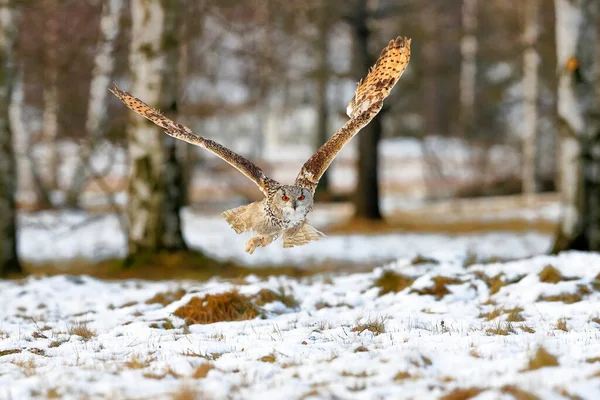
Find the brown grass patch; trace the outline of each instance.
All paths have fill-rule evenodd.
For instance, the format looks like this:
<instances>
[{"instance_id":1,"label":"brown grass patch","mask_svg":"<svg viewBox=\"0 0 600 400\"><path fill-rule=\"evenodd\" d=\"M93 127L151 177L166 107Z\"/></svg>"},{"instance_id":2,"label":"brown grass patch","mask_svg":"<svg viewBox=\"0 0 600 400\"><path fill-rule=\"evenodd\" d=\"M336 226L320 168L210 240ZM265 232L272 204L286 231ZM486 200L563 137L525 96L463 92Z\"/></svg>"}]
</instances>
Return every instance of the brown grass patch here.
<instances>
[{"instance_id":1,"label":"brown grass patch","mask_svg":"<svg viewBox=\"0 0 600 400\"><path fill-rule=\"evenodd\" d=\"M0 351L0 357L6 356L8 355L21 353L23 351L20 349L7 349L9 350L4 350Z\"/></svg>"},{"instance_id":2,"label":"brown grass patch","mask_svg":"<svg viewBox=\"0 0 600 400\"><path fill-rule=\"evenodd\" d=\"M394 381L402 381L410 379L414 379L414 376L409 373L405 371L401 371L397 373L394 378Z\"/></svg>"},{"instance_id":3,"label":"brown grass patch","mask_svg":"<svg viewBox=\"0 0 600 400\"><path fill-rule=\"evenodd\" d=\"M417 293L421 295L431 295L435 296L438 300L451 293L447 286L450 285L454 285L463 283L461 280L454 278L442 276L436 276L432 278L433 282L433 286L421 289L412 289L410 293Z\"/></svg>"},{"instance_id":4,"label":"brown grass patch","mask_svg":"<svg viewBox=\"0 0 600 400\"><path fill-rule=\"evenodd\" d=\"M368 320L363 323L359 323L350 330L353 332L358 332L359 335L365 331L369 331L376 335L380 334L385 333L385 325L388 319L381 317L383 318L378 318L374 320Z\"/></svg>"},{"instance_id":5,"label":"brown grass patch","mask_svg":"<svg viewBox=\"0 0 600 400\"><path fill-rule=\"evenodd\" d=\"M524 309L520 307L514 307L516 308L509 309L505 309L504 312L507 316L506 321L509 322L520 322L525 321L525 319L522 315L521 312L525 310Z\"/></svg>"},{"instance_id":6,"label":"brown grass patch","mask_svg":"<svg viewBox=\"0 0 600 400\"><path fill-rule=\"evenodd\" d=\"M86 341L90 340L92 337L96 336L97 332L89 328L86 321L79 321L68 328L68 333L72 335L76 335L82 337Z\"/></svg>"},{"instance_id":7,"label":"brown grass patch","mask_svg":"<svg viewBox=\"0 0 600 400\"><path fill-rule=\"evenodd\" d=\"M268 303L278 301L282 303L289 308L295 308L299 306L299 302L291 295L287 294L283 288L280 289L280 293L265 288L260 290L257 294L252 297L256 305L263 306Z\"/></svg>"},{"instance_id":8,"label":"brown grass patch","mask_svg":"<svg viewBox=\"0 0 600 400\"><path fill-rule=\"evenodd\" d=\"M271 363L275 363L277 359L276 355L273 353L270 354L264 356L260 358L261 363L262 362Z\"/></svg>"},{"instance_id":9,"label":"brown grass patch","mask_svg":"<svg viewBox=\"0 0 600 400\"><path fill-rule=\"evenodd\" d=\"M411 285L415 279L411 277L405 275L399 274L395 272L390 270L385 270L382 274L374 283L373 287L380 287L379 294L381 296L391 292L399 292L405 289Z\"/></svg>"},{"instance_id":10,"label":"brown grass patch","mask_svg":"<svg viewBox=\"0 0 600 400\"><path fill-rule=\"evenodd\" d=\"M539 347L537 351L533 357L529 361L527 368L524 369L524 371L536 370L541 368L558 366L559 363L557 358L542 347Z\"/></svg>"},{"instance_id":11,"label":"brown grass patch","mask_svg":"<svg viewBox=\"0 0 600 400\"><path fill-rule=\"evenodd\" d=\"M486 333L489 335L496 335L507 336L511 334L512 333L516 333L516 332L511 322L502 322L500 321L494 326L486 329Z\"/></svg>"},{"instance_id":12,"label":"brown grass patch","mask_svg":"<svg viewBox=\"0 0 600 400\"><path fill-rule=\"evenodd\" d=\"M586 362L589 363L599 363L600 361L600 355L599 357L595 357L586 359Z\"/></svg>"},{"instance_id":13,"label":"brown grass patch","mask_svg":"<svg viewBox=\"0 0 600 400\"><path fill-rule=\"evenodd\" d=\"M261 314L260 309L252 302L250 297L241 294L235 289L230 291L217 294L209 294L202 297L194 297L185 305L177 309L174 314L179 317L185 320L188 325L197 324L207 324L224 321L237 321L254 319Z\"/></svg>"},{"instance_id":14,"label":"brown grass patch","mask_svg":"<svg viewBox=\"0 0 600 400\"><path fill-rule=\"evenodd\" d=\"M564 281L576 280L578 278L572 277L566 277L561 274L553 265L548 265L542 269L538 274L540 282L550 283L555 284L559 282Z\"/></svg>"},{"instance_id":15,"label":"brown grass patch","mask_svg":"<svg viewBox=\"0 0 600 400\"><path fill-rule=\"evenodd\" d=\"M414 265L433 264L439 264L439 261L435 259L426 257L419 254L411 260L411 264Z\"/></svg>"},{"instance_id":16,"label":"brown grass patch","mask_svg":"<svg viewBox=\"0 0 600 400\"><path fill-rule=\"evenodd\" d=\"M192 372L192 377L196 379L201 379L205 378L208 374L210 370L214 369L213 365L209 363L203 363L196 367L195 369L193 373Z\"/></svg>"},{"instance_id":17,"label":"brown grass patch","mask_svg":"<svg viewBox=\"0 0 600 400\"><path fill-rule=\"evenodd\" d=\"M563 332L568 332L569 330L567 324L567 322L565 318L560 318L557 322L555 326L555 329L565 331Z\"/></svg>"},{"instance_id":18,"label":"brown grass patch","mask_svg":"<svg viewBox=\"0 0 600 400\"><path fill-rule=\"evenodd\" d=\"M556 295L552 295L546 296L542 295L538 297L537 301L558 302L563 302L567 304L570 304L578 302L582 300L584 296L591 294L591 292L587 285L578 285L578 290L574 293L563 293Z\"/></svg>"},{"instance_id":19,"label":"brown grass patch","mask_svg":"<svg viewBox=\"0 0 600 400\"><path fill-rule=\"evenodd\" d=\"M480 313L477 318L484 318L485 320L490 321L502 315L504 310L501 308L494 308L493 310L487 313Z\"/></svg>"},{"instance_id":20,"label":"brown grass patch","mask_svg":"<svg viewBox=\"0 0 600 400\"><path fill-rule=\"evenodd\" d=\"M458 388L440 397L440 400L467 400L477 396L484 390L476 387L471 388Z\"/></svg>"},{"instance_id":21,"label":"brown grass patch","mask_svg":"<svg viewBox=\"0 0 600 400\"><path fill-rule=\"evenodd\" d=\"M159 321L157 321L149 325L150 328L156 329L160 329L169 330L176 329L172 322L169 318Z\"/></svg>"},{"instance_id":22,"label":"brown grass patch","mask_svg":"<svg viewBox=\"0 0 600 400\"><path fill-rule=\"evenodd\" d=\"M513 396L515 400L540 400L539 397L529 392L523 390L513 385L505 385L499 390L505 394L509 394Z\"/></svg>"},{"instance_id":23,"label":"brown grass patch","mask_svg":"<svg viewBox=\"0 0 600 400\"><path fill-rule=\"evenodd\" d=\"M173 400L195 400L205 398L207 398L197 391L192 387L185 385L183 385L175 392L171 394L170 399Z\"/></svg>"},{"instance_id":24,"label":"brown grass patch","mask_svg":"<svg viewBox=\"0 0 600 400\"><path fill-rule=\"evenodd\" d=\"M137 355L133 355L132 358L124 363L124 366L128 368L129 369L142 369L150 366L152 362L153 362L157 359L154 357L150 357L142 358Z\"/></svg>"},{"instance_id":25,"label":"brown grass patch","mask_svg":"<svg viewBox=\"0 0 600 400\"><path fill-rule=\"evenodd\" d=\"M521 325L519 328L523 331L527 333L535 333L535 328L534 330L531 326L525 325Z\"/></svg>"},{"instance_id":26,"label":"brown grass patch","mask_svg":"<svg viewBox=\"0 0 600 400\"><path fill-rule=\"evenodd\" d=\"M358 347L354 350L354 353L365 352L369 352L369 349L366 347L362 345Z\"/></svg>"},{"instance_id":27,"label":"brown grass patch","mask_svg":"<svg viewBox=\"0 0 600 400\"><path fill-rule=\"evenodd\" d=\"M164 292L160 292L156 294L151 298L145 301L145 304L160 304L166 306L176 301L181 299L186 293L185 289L180 288L176 290Z\"/></svg>"}]
</instances>

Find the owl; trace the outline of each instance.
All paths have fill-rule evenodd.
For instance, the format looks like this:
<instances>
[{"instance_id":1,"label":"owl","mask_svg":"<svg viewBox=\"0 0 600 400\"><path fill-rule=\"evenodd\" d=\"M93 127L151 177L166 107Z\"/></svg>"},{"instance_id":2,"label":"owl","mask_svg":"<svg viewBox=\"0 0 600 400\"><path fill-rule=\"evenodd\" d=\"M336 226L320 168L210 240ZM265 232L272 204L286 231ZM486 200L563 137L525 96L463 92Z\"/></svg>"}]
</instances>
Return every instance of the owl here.
<instances>
[{"instance_id":1,"label":"owl","mask_svg":"<svg viewBox=\"0 0 600 400\"><path fill-rule=\"evenodd\" d=\"M282 184L270 178L252 162L214 141L196 135L187 127L173 121L135 97L115 86L111 92L129 108L164 129L165 133L173 137L201 147L213 153L234 167L257 185L265 197L260 201L225 211L221 214L234 231L239 234L250 231L255 234L246 242L245 251L251 254L259 247L265 247L281 236L284 248L301 246L320 239L324 234L316 229L307 222L307 217L314 205L314 193L320 179L333 160L347 142L351 139L379 113L386 98L403 73L410 59L410 39L398 37L387 45L365 79L359 82L355 93L346 110L350 119L325 143L318 149L302 167L293 185Z\"/></svg>"}]
</instances>

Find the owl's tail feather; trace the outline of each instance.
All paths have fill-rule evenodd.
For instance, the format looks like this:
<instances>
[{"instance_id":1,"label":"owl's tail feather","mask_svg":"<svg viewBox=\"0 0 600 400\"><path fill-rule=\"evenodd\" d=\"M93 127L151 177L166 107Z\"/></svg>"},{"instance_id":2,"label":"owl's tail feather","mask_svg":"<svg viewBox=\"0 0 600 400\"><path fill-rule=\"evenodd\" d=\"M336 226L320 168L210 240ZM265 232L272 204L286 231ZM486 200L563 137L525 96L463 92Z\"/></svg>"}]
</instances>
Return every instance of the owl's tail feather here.
<instances>
[{"instance_id":1,"label":"owl's tail feather","mask_svg":"<svg viewBox=\"0 0 600 400\"><path fill-rule=\"evenodd\" d=\"M238 234L249 231L252 228L250 224L250 217L249 208L252 204L249 204L225 211L221 214L226 220L233 230Z\"/></svg>"},{"instance_id":2,"label":"owl's tail feather","mask_svg":"<svg viewBox=\"0 0 600 400\"><path fill-rule=\"evenodd\" d=\"M310 242L319 240L321 236L325 236L325 234L319 231L312 226L307 223L303 223L302 225L296 228L293 228L283 233L283 247L288 248L305 245Z\"/></svg>"}]
</instances>

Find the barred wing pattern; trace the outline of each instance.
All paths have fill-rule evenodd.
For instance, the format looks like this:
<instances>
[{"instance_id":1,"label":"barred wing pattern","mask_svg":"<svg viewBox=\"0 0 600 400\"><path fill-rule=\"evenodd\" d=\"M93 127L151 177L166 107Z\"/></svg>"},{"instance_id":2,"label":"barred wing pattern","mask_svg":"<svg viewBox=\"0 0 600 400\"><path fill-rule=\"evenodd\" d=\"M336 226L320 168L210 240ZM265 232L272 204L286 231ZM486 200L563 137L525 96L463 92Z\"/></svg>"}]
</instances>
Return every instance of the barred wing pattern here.
<instances>
[{"instance_id":1,"label":"barred wing pattern","mask_svg":"<svg viewBox=\"0 0 600 400\"><path fill-rule=\"evenodd\" d=\"M109 89L112 93L124 103L128 108L151 121L155 124L165 129L165 133L173 137L203 148L213 153L234 167L255 183L258 186L265 196L269 196L269 188L273 186L278 186L279 184L267 176L262 170L249 160L214 141L196 135L187 127L175 122L161 114L159 111L149 106L145 103L127 92L119 89L115 83L113 90Z\"/></svg>"},{"instance_id":2,"label":"barred wing pattern","mask_svg":"<svg viewBox=\"0 0 600 400\"><path fill-rule=\"evenodd\" d=\"M410 49L411 39L399 37L394 40L390 41L387 47L383 49L381 55L364 80L360 81L353 98L346 109L350 120L325 143L319 148L303 166L296 180L296 185L310 190L314 193L320 179L331 163L346 143L374 118L382 108L383 102L402 75L409 62L411 53Z\"/></svg>"}]
</instances>

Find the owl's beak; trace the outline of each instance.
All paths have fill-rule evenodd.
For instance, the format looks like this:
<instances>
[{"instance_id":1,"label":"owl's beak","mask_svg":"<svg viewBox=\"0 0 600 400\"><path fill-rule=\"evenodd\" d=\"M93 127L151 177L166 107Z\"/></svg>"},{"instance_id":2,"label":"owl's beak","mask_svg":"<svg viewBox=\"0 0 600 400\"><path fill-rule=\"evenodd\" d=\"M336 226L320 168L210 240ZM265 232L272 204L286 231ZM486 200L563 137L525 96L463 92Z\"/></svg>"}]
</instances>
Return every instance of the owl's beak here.
<instances>
[{"instance_id":1,"label":"owl's beak","mask_svg":"<svg viewBox=\"0 0 600 400\"><path fill-rule=\"evenodd\" d=\"M296 210L297 206L297 202L295 199L292 204L293 205L293 209Z\"/></svg>"}]
</instances>

